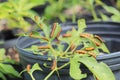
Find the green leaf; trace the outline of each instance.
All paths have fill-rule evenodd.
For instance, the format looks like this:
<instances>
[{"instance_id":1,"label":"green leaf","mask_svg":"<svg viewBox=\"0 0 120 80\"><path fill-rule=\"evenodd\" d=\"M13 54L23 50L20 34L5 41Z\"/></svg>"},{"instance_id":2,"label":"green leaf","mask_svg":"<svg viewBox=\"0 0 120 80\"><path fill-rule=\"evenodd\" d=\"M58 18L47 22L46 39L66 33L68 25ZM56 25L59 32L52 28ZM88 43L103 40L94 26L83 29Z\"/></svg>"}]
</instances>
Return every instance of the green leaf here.
<instances>
[{"instance_id":1,"label":"green leaf","mask_svg":"<svg viewBox=\"0 0 120 80\"><path fill-rule=\"evenodd\" d=\"M7 80L5 76L4 77L3 73L0 72L0 78L3 80Z\"/></svg>"},{"instance_id":2,"label":"green leaf","mask_svg":"<svg viewBox=\"0 0 120 80\"><path fill-rule=\"evenodd\" d=\"M109 17L104 14L101 12L100 11L100 15L103 21L108 21L109 19Z\"/></svg>"},{"instance_id":3,"label":"green leaf","mask_svg":"<svg viewBox=\"0 0 120 80\"><path fill-rule=\"evenodd\" d=\"M74 27L72 30L73 31L67 31L67 34L71 34L71 37L64 37L60 36L59 39L60 40L69 44L73 41L75 40L73 39L78 39L79 40L77 31ZM74 35L75 34L77 35Z\"/></svg>"},{"instance_id":4,"label":"green leaf","mask_svg":"<svg viewBox=\"0 0 120 80\"><path fill-rule=\"evenodd\" d=\"M43 55L44 51L42 52L41 53L38 47L39 46L34 45L33 44L29 50L33 52L34 54L38 54ZM46 51L47 51L47 50L46 49Z\"/></svg>"},{"instance_id":5,"label":"green leaf","mask_svg":"<svg viewBox=\"0 0 120 80\"><path fill-rule=\"evenodd\" d=\"M43 71L41 67L40 67L38 63L36 63L32 66L32 70L31 68L30 71L27 73L31 76L32 80L35 80L33 74L34 71L38 70Z\"/></svg>"},{"instance_id":6,"label":"green leaf","mask_svg":"<svg viewBox=\"0 0 120 80\"><path fill-rule=\"evenodd\" d=\"M29 48L27 48L24 50L31 51L35 54L38 54L43 55L42 51L41 53L37 45L33 45Z\"/></svg>"},{"instance_id":7,"label":"green leaf","mask_svg":"<svg viewBox=\"0 0 120 80\"><path fill-rule=\"evenodd\" d=\"M102 43L98 48L102 49L104 51L102 52L110 53L110 52L104 43Z\"/></svg>"},{"instance_id":8,"label":"green leaf","mask_svg":"<svg viewBox=\"0 0 120 80\"><path fill-rule=\"evenodd\" d=\"M0 71L5 74L10 75L8 76L20 77L19 74L11 65L7 64L0 63Z\"/></svg>"},{"instance_id":9,"label":"green leaf","mask_svg":"<svg viewBox=\"0 0 120 80\"><path fill-rule=\"evenodd\" d=\"M93 4L95 0L87 0L88 2L89 3L91 4L89 5L93 5Z\"/></svg>"},{"instance_id":10,"label":"green leaf","mask_svg":"<svg viewBox=\"0 0 120 80\"><path fill-rule=\"evenodd\" d=\"M60 14L59 17L59 18L62 22L66 22L66 16L64 14Z\"/></svg>"},{"instance_id":11,"label":"green leaf","mask_svg":"<svg viewBox=\"0 0 120 80\"><path fill-rule=\"evenodd\" d=\"M36 70L38 70L43 71L41 67L40 67L38 63L36 63L32 66L32 70L31 68L29 72L31 74Z\"/></svg>"},{"instance_id":12,"label":"green leaf","mask_svg":"<svg viewBox=\"0 0 120 80\"><path fill-rule=\"evenodd\" d=\"M109 6L104 5L103 8L110 13L115 14L119 14L120 16L120 13L116 8Z\"/></svg>"},{"instance_id":13,"label":"green leaf","mask_svg":"<svg viewBox=\"0 0 120 80\"><path fill-rule=\"evenodd\" d=\"M34 45L33 46L32 44L31 49L35 51L39 51L38 46Z\"/></svg>"},{"instance_id":14,"label":"green leaf","mask_svg":"<svg viewBox=\"0 0 120 80\"><path fill-rule=\"evenodd\" d=\"M78 21L78 32L79 34L84 32L86 27L85 19L81 19L79 20Z\"/></svg>"},{"instance_id":15,"label":"green leaf","mask_svg":"<svg viewBox=\"0 0 120 80\"><path fill-rule=\"evenodd\" d=\"M49 38L50 32L50 27L44 24L43 25L43 31L45 35L45 37Z\"/></svg>"},{"instance_id":16,"label":"green leaf","mask_svg":"<svg viewBox=\"0 0 120 80\"><path fill-rule=\"evenodd\" d=\"M64 45L60 44L57 45L57 50L61 52L63 52L64 48L65 48Z\"/></svg>"},{"instance_id":17,"label":"green leaf","mask_svg":"<svg viewBox=\"0 0 120 80\"><path fill-rule=\"evenodd\" d=\"M112 15L111 18L113 21L118 22L120 21L120 15Z\"/></svg>"},{"instance_id":18,"label":"green leaf","mask_svg":"<svg viewBox=\"0 0 120 80\"><path fill-rule=\"evenodd\" d=\"M32 31L32 34L36 36L40 36L40 33L36 31Z\"/></svg>"},{"instance_id":19,"label":"green leaf","mask_svg":"<svg viewBox=\"0 0 120 80\"><path fill-rule=\"evenodd\" d=\"M77 61L79 61L79 57L80 56L76 55L70 60L70 73L69 73L72 78L76 80L80 80L86 77L88 76L86 74L82 74L81 70L80 69L80 63Z\"/></svg>"},{"instance_id":20,"label":"green leaf","mask_svg":"<svg viewBox=\"0 0 120 80\"><path fill-rule=\"evenodd\" d=\"M61 18L60 16L63 15L62 10L63 10L63 0L60 0L60 1L53 1L53 2L52 1L50 5L47 6L47 7L45 8L45 14L43 15L48 18L47 19L49 19L50 20L52 18L58 17ZM63 19L63 16L62 19ZM50 2L50 1L49 1Z\"/></svg>"},{"instance_id":21,"label":"green leaf","mask_svg":"<svg viewBox=\"0 0 120 80\"><path fill-rule=\"evenodd\" d=\"M16 34L16 36L29 36L27 34L23 33L18 33L20 34Z\"/></svg>"},{"instance_id":22,"label":"green leaf","mask_svg":"<svg viewBox=\"0 0 120 80\"><path fill-rule=\"evenodd\" d=\"M1 48L3 49L0 49L0 61L4 60L5 56L5 49Z\"/></svg>"},{"instance_id":23,"label":"green leaf","mask_svg":"<svg viewBox=\"0 0 120 80\"><path fill-rule=\"evenodd\" d=\"M48 0L30 0L30 3L34 4L33 8L34 7L40 5L46 4L44 3Z\"/></svg>"},{"instance_id":24,"label":"green leaf","mask_svg":"<svg viewBox=\"0 0 120 80\"><path fill-rule=\"evenodd\" d=\"M5 62L12 64L16 64L18 63L14 60L13 60L10 58L6 56L6 57L3 62L4 64L4 62L7 63Z\"/></svg>"},{"instance_id":25,"label":"green leaf","mask_svg":"<svg viewBox=\"0 0 120 80\"><path fill-rule=\"evenodd\" d=\"M114 75L110 69L106 64L102 62L99 63L96 61L97 60L91 57L81 57L80 59L79 57L79 62L83 63L93 74L94 75L99 79L97 80L109 80L107 79L111 80L115 80L115 79Z\"/></svg>"},{"instance_id":26,"label":"green leaf","mask_svg":"<svg viewBox=\"0 0 120 80\"><path fill-rule=\"evenodd\" d=\"M117 0L116 2L116 6L120 11L120 0Z\"/></svg>"},{"instance_id":27,"label":"green leaf","mask_svg":"<svg viewBox=\"0 0 120 80\"><path fill-rule=\"evenodd\" d=\"M83 49L90 47L94 47L94 50L92 52L96 55L100 54L99 53L99 51L97 47L91 40L87 39L83 39L83 41L84 47L81 49L85 50ZM89 42L89 43L88 44L88 42Z\"/></svg>"},{"instance_id":28,"label":"green leaf","mask_svg":"<svg viewBox=\"0 0 120 80\"><path fill-rule=\"evenodd\" d=\"M71 37L61 37L58 39L69 44L71 44L71 42L75 44L73 45L77 45L76 46L80 44L82 40L79 36L80 35L78 31L77 31L73 26L72 31L67 31L67 34L71 34ZM76 34L76 35L75 36L75 34Z\"/></svg>"},{"instance_id":29,"label":"green leaf","mask_svg":"<svg viewBox=\"0 0 120 80\"><path fill-rule=\"evenodd\" d=\"M31 18L31 16L38 15L38 13L32 10L26 10L28 11L23 11L19 13L22 17L23 16Z\"/></svg>"}]
</instances>

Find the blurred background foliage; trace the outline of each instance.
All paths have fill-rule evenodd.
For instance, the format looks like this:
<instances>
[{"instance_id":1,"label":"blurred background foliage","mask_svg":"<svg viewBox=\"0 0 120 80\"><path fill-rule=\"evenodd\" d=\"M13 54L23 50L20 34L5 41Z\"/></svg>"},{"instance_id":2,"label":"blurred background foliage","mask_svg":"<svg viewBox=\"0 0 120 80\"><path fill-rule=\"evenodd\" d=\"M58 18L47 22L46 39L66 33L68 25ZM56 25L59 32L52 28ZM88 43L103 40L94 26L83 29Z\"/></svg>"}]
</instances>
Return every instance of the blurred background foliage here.
<instances>
[{"instance_id":1,"label":"blurred background foliage","mask_svg":"<svg viewBox=\"0 0 120 80\"><path fill-rule=\"evenodd\" d=\"M31 15L38 15L37 12L33 11L32 8L39 5L45 4L46 1L44 0L7 0L9 1L1 2L0 5L0 19L5 19L7 21L9 29L10 28L20 28L24 30L24 31L28 31L30 26L32 25L27 21L26 22L25 17L30 18L31 18Z\"/></svg>"},{"instance_id":2,"label":"blurred background foliage","mask_svg":"<svg viewBox=\"0 0 120 80\"><path fill-rule=\"evenodd\" d=\"M72 22L76 22L76 20L80 18L84 18L88 21L112 21L119 22L120 20L120 0L106 0L108 1L102 0L9 0L3 1L1 0L0 5L0 18L1 20L5 20L8 28L19 28L26 32L30 30L33 25L32 20L31 22L31 17L35 15L37 15L41 16L45 18L46 22L51 23L56 22L54 21L65 22L71 21Z\"/></svg>"}]
</instances>

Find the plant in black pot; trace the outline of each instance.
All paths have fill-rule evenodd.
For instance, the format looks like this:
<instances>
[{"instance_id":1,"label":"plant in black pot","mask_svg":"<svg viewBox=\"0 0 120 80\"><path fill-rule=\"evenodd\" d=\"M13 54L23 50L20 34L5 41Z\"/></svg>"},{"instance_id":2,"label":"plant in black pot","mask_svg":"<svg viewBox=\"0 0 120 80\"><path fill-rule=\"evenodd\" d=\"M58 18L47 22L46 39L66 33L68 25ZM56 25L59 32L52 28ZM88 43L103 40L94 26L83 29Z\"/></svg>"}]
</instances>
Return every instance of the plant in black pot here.
<instances>
[{"instance_id":1,"label":"plant in black pot","mask_svg":"<svg viewBox=\"0 0 120 80\"><path fill-rule=\"evenodd\" d=\"M54 23L52 29L41 21L42 20L37 17L35 17L35 20L37 24L38 24L41 31L33 31L30 33L20 35L24 36L26 37L20 37L17 42L16 47L20 55L20 61L23 66L23 67L25 70L21 73L26 72L24 75L25 80L31 80L29 79L36 80L82 80L105 80L109 79L110 80L115 80L114 74L112 72L109 67L105 63L101 62L102 60L99 63L96 58L100 56L103 57L106 55L110 55L105 53L110 53L109 51L106 47L104 43L104 39L103 41L99 36L91 34L84 32L84 31L86 27L85 21L83 19L78 21L78 26L77 28L73 27L72 29L64 27L61 27L58 23ZM30 74L30 76L27 74L28 73ZM31 75L31 79L30 77Z\"/></svg>"}]
</instances>

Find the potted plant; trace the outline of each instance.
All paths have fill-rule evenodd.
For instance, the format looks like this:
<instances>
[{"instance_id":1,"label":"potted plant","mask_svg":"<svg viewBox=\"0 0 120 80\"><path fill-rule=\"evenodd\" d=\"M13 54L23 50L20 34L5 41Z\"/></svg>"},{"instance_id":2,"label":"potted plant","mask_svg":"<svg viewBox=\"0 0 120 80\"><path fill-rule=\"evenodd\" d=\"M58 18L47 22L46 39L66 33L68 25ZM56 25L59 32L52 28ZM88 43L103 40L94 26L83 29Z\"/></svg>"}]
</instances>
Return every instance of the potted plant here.
<instances>
[{"instance_id":1,"label":"potted plant","mask_svg":"<svg viewBox=\"0 0 120 80\"><path fill-rule=\"evenodd\" d=\"M61 26L57 23L54 23L52 29L41 21L42 20L37 17L35 17L35 20L39 27L42 31L38 32L39 31L32 31L31 33L25 34L21 34L21 35L26 37L21 37L17 40L16 47L17 51L19 52L20 58L20 62L25 70L23 72L25 71L29 73L31 77L31 79L27 73L25 75L25 79L31 80L29 79L36 80L73 80L71 79L79 80L83 80L81 79L85 78L85 80L94 80L92 79L99 80L105 80L109 78L109 80L116 80L113 73L112 72L113 71L114 72L116 66L114 62L110 64L109 62L113 62L111 61L115 59L110 58L112 59L109 58L115 54L105 54L110 52L109 51L105 45L104 42L99 36L91 34L84 32L84 31L86 27L85 21L83 19L78 21L78 27L73 27L71 30L71 27L59 27ZM116 57L117 60L120 60L118 59L120 58ZM110 68L113 70L111 72ZM99 62L96 61L98 60ZM87 76L88 74L88 78Z\"/></svg>"}]
</instances>

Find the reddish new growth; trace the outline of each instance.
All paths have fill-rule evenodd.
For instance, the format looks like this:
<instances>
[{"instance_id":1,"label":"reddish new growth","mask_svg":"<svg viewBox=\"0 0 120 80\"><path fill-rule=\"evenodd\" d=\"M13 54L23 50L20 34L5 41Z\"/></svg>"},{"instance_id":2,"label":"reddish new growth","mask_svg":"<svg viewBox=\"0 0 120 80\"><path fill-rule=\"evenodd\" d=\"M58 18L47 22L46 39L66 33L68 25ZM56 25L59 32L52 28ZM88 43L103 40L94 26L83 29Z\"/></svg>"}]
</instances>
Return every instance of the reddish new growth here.
<instances>
[{"instance_id":1,"label":"reddish new growth","mask_svg":"<svg viewBox=\"0 0 120 80\"><path fill-rule=\"evenodd\" d=\"M54 70L57 65L56 59L55 61L54 59L52 65L51 70Z\"/></svg>"},{"instance_id":2,"label":"reddish new growth","mask_svg":"<svg viewBox=\"0 0 120 80\"><path fill-rule=\"evenodd\" d=\"M26 71L29 72L31 67L31 65L29 63L26 68Z\"/></svg>"},{"instance_id":3,"label":"reddish new growth","mask_svg":"<svg viewBox=\"0 0 120 80\"><path fill-rule=\"evenodd\" d=\"M66 37L71 37L71 34L64 34L61 36Z\"/></svg>"},{"instance_id":4,"label":"reddish new growth","mask_svg":"<svg viewBox=\"0 0 120 80\"><path fill-rule=\"evenodd\" d=\"M56 23L54 23L52 29L50 36L52 38L54 34L55 30L57 26L56 27Z\"/></svg>"},{"instance_id":5,"label":"reddish new growth","mask_svg":"<svg viewBox=\"0 0 120 80\"><path fill-rule=\"evenodd\" d=\"M50 46L40 46L37 48L42 49L50 49Z\"/></svg>"}]
</instances>

